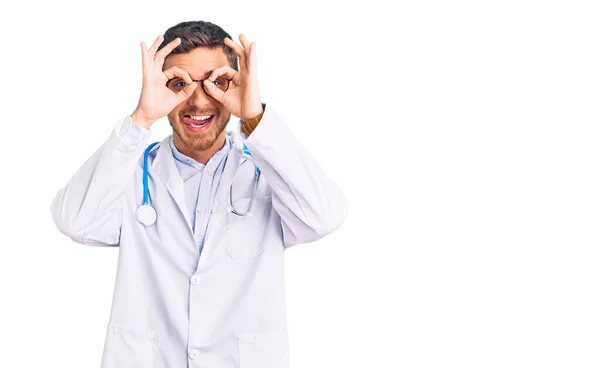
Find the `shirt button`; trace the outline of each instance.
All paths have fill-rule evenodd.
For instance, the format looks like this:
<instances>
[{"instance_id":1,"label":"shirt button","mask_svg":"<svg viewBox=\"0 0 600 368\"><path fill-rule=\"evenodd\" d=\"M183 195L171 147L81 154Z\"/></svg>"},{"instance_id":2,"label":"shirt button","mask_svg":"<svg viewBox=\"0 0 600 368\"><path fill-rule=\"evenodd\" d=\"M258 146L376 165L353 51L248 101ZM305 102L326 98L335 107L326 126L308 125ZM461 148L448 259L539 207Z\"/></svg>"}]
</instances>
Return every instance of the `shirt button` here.
<instances>
[{"instance_id":1,"label":"shirt button","mask_svg":"<svg viewBox=\"0 0 600 368\"><path fill-rule=\"evenodd\" d=\"M198 281L197 277L193 276L195 277L192 277L190 282L191 282L192 285L196 285L198 282Z\"/></svg>"},{"instance_id":2,"label":"shirt button","mask_svg":"<svg viewBox=\"0 0 600 368\"><path fill-rule=\"evenodd\" d=\"M191 350L189 354L190 359L196 359L200 355L199 351L195 350Z\"/></svg>"},{"instance_id":3,"label":"shirt button","mask_svg":"<svg viewBox=\"0 0 600 368\"><path fill-rule=\"evenodd\" d=\"M202 208L200 208L196 211L201 215L205 214L204 213L204 209Z\"/></svg>"},{"instance_id":4,"label":"shirt button","mask_svg":"<svg viewBox=\"0 0 600 368\"><path fill-rule=\"evenodd\" d=\"M212 176L212 172L213 171L209 170L207 172L209 176Z\"/></svg>"}]
</instances>

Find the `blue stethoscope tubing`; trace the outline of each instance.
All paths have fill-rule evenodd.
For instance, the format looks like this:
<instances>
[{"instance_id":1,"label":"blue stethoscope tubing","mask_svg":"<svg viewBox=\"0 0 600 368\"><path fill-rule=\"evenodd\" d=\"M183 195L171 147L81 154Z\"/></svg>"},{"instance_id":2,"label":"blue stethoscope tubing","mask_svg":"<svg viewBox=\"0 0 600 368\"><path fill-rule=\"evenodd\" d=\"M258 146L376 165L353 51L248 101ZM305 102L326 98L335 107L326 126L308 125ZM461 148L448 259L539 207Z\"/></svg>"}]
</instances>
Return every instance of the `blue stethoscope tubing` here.
<instances>
[{"instance_id":1,"label":"blue stethoscope tubing","mask_svg":"<svg viewBox=\"0 0 600 368\"><path fill-rule=\"evenodd\" d=\"M136 212L136 218L143 226L151 226L156 222L157 216L156 210L151 205L149 202L148 173L148 159L149 153L159 142L154 142L148 146L144 152L143 181L143 202ZM253 193L248 209L245 213L239 212L234 209L232 203L229 209L235 214L241 216L251 216L251 212L261 172L259 168L255 166L255 173ZM245 144L243 146L243 152L249 156L253 157ZM232 185L230 188L230 201L232 202Z\"/></svg>"},{"instance_id":2,"label":"blue stethoscope tubing","mask_svg":"<svg viewBox=\"0 0 600 368\"><path fill-rule=\"evenodd\" d=\"M144 157L143 178L143 205L148 205L149 201L148 178L148 159L149 153L152 149L155 146L160 142L154 142L147 147L144 153Z\"/></svg>"},{"instance_id":3,"label":"blue stethoscope tubing","mask_svg":"<svg viewBox=\"0 0 600 368\"><path fill-rule=\"evenodd\" d=\"M148 161L149 151L160 142L154 142L147 147L144 153L143 180L143 202L141 206L137 209L136 214L136 218L138 222L145 226L151 226L156 222L157 216L156 210L149 204L148 173Z\"/></svg>"}]
</instances>

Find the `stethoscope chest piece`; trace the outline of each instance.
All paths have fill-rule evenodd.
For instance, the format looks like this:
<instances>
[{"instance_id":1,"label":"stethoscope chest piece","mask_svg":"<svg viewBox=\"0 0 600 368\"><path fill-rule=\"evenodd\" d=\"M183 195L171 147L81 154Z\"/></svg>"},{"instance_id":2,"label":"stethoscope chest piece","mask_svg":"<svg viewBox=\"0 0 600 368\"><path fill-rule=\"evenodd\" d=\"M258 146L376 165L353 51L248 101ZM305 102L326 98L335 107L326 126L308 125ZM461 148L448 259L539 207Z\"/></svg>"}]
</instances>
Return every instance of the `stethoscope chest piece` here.
<instances>
[{"instance_id":1,"label":"stethoscope chest piece","mask_svg":"<svg viewBox=\"0 0 600 368\"><path fill-rule=\"evenodd\" d=\"M138 222L145 226L151 226L156 222L157 218L157 214L154 208L148 204L144 204L137 209L136 213L136 217Z\"/></svg>"}]
</instances>

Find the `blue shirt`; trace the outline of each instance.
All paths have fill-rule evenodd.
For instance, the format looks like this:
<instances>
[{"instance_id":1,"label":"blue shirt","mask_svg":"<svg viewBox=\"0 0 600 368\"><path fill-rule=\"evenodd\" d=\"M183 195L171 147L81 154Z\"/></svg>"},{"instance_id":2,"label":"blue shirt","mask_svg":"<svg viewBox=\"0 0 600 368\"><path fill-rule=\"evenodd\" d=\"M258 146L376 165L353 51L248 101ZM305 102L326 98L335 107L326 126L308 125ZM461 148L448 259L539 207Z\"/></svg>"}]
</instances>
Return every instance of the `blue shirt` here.
<instances>
[{"instance_id":1,"label":"blue shirt","mask_svg":"<svg viewBox=\"0 0 600 368\"><path fill-rule=\"evenodd\" d=\"M220 180L231 146L231 139L229 135L226 135L226 141L223 147L213 155L205 165L183 154L177 149L171 136L169 143L178 169L184 185L186 211L189 217L196 242L201 253L203 247L205 235L212 206Z\"/></svg>"}]
</instances>

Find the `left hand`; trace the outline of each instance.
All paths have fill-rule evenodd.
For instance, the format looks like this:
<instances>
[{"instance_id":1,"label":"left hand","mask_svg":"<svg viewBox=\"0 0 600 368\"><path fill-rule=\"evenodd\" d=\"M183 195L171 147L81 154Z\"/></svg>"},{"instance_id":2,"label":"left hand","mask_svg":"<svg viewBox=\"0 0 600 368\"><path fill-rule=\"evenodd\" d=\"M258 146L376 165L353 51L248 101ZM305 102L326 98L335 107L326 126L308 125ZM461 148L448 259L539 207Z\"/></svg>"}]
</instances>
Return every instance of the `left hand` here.
<instances>
[{"instance_id":1,"label":"left hand","mask_svg":"<svg viewBox=\"0 0 600 368\"><path fill-rule=\"evenodd\" d=\"M205 87L208 93L219 102L224 105L226 109L239 118L244 122L260 114L263 110L259 94L257 75L256 56L256 42L249 43L244 34L239 36L243 48L229 38L224 38L224 43L231 48L239 58L239 72L228 66L224 66L214 70L208 79L211 81L204 81ZM228 88L225 92L220 90L212 83L218 76L224 76L231 81Z\"/></svg>"}]
</instances>

